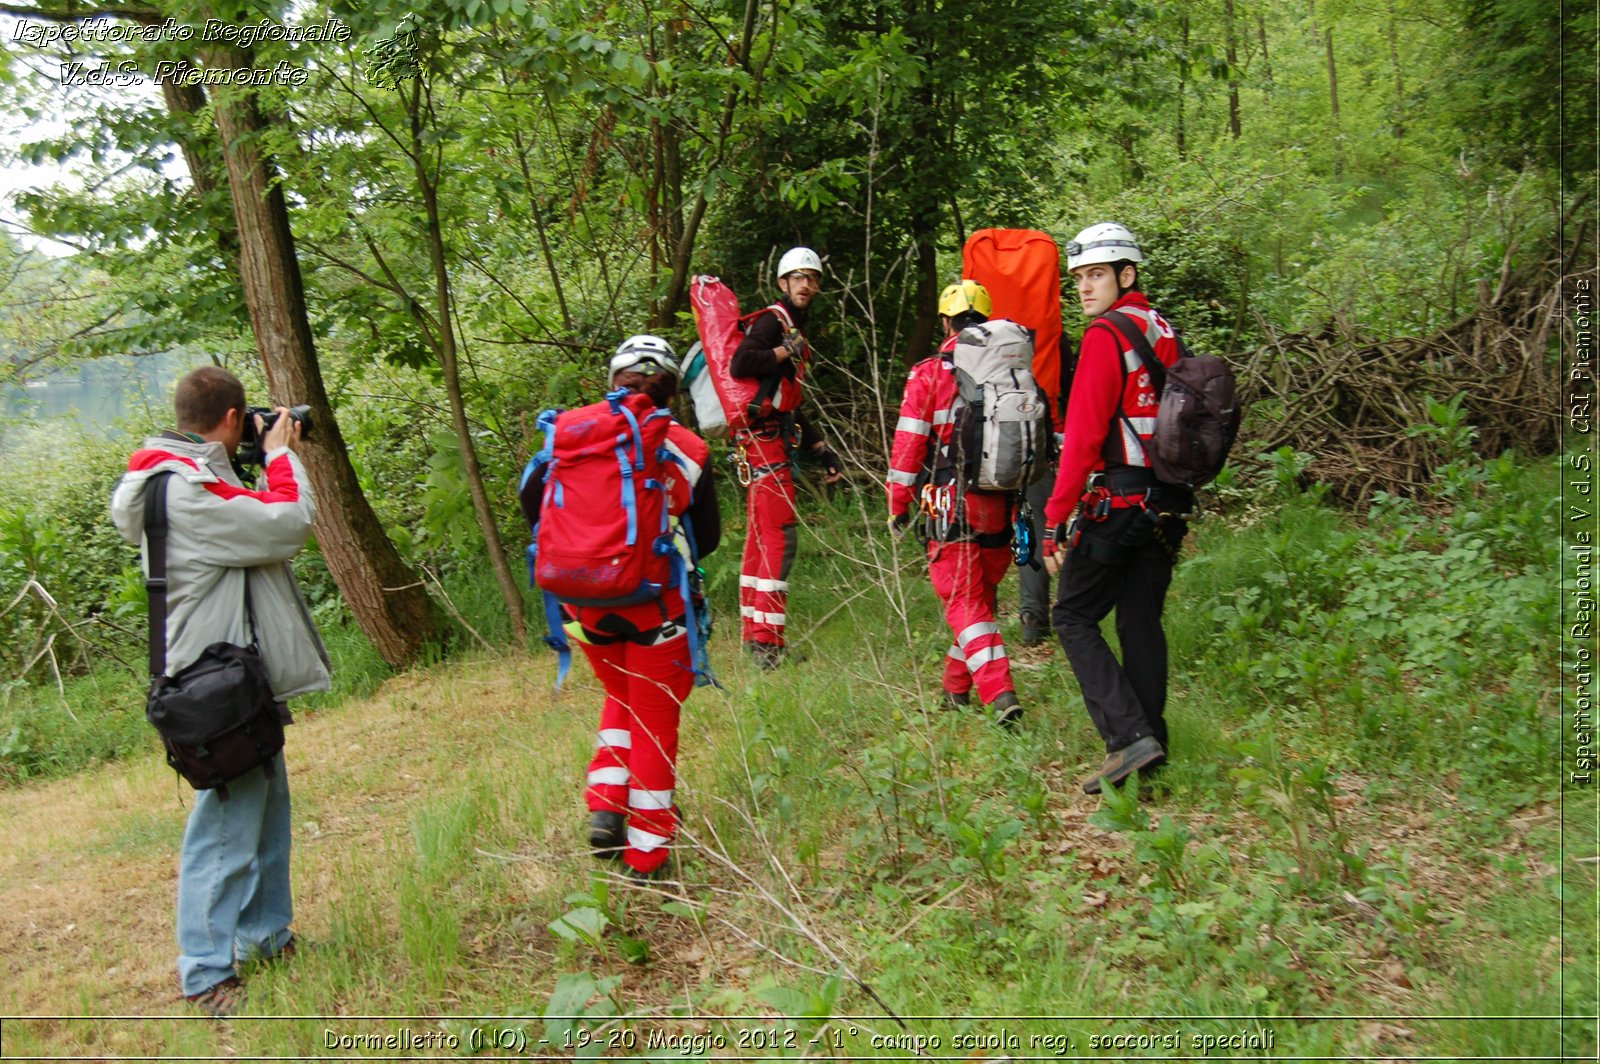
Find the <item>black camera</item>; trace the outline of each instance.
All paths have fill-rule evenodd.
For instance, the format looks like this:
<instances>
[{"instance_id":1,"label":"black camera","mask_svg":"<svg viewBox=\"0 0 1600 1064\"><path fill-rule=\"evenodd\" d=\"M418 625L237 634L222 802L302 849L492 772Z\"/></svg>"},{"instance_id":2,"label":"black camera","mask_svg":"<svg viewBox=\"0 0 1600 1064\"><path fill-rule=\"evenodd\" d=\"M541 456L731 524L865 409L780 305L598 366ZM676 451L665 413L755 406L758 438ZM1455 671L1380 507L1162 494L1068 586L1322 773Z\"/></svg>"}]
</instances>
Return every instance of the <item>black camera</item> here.
<instances>
[{"instance_id":1,"label":"black camera","mask_svg":"<svg viewBox=\"0 0 1600 1064\"><path fill-rule=\"evenodd\" d=\"M242 465L261 465L265 457L261 439L272 427L280 416L275 408L268 407L249 407L246 411L244 429L235 460ZM309 405L299 405L288 408L288 417L301 424L301 439L307 439L312 435L313 425ZM262 426L258 434L255 422L256 415L261 416Z\"/></svg>"}]
</instances>

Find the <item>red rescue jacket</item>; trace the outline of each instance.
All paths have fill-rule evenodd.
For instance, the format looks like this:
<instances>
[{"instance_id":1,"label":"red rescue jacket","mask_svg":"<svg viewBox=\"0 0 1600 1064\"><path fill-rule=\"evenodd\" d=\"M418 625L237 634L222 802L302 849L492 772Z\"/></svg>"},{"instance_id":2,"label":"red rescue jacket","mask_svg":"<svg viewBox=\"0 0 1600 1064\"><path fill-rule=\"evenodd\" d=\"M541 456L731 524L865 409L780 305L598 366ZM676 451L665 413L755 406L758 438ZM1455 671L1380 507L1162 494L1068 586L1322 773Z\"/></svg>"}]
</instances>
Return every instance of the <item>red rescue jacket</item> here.
<instances>
[{"instance_id":1,"label":"red rescue jacket","mask_svg":"<svg viewBox=\"0 0 1600 1064\"><path fill-rule=\"evenodd\" d=\"M1070 396L1058 476L1044 514L1049 528L1067 522L1086 488L1090 475L1099 469L1151 466L1145 448L1154 431L1160 400L1138 354L1110 322L1092 322L1081 340L1079 361ZM1146 335L1162 365L1170 367L1182 356L1172 328L1151 306L1141 291L1129 290L1110 308L1144 324Z\"/></svg>"}]
</instances>

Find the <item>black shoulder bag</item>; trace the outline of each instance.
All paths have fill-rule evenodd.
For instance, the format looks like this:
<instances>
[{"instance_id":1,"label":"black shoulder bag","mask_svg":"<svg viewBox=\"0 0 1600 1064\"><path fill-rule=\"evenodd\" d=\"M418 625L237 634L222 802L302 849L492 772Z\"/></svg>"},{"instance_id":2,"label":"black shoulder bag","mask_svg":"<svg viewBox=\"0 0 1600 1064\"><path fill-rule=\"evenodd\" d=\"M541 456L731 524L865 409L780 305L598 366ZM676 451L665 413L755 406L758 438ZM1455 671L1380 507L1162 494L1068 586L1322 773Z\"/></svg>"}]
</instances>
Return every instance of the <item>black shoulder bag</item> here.
<instances>
[{"instance_id":1,"label":"black shoulder bag","mask_svg":"<svg viewBox=\"0 0 1600 1064\"><path fill-rule=\"evenodd\" d=\"M198 790L217 789L222 800L227 800L227 783L260 766L270 775L272 759L284 746L283 721L255 640L255 625L250 601L248 569L245 573L245 604L253 638L249 648L223 642L211 643L196 661L171 678L165 675L167 600L166 559L167 534L166 489L171 472L154 475L146 486L144 525L148 552L149 666L152 679L145 714L162 738L168 764Z\"/></svg>"}]
</instances>

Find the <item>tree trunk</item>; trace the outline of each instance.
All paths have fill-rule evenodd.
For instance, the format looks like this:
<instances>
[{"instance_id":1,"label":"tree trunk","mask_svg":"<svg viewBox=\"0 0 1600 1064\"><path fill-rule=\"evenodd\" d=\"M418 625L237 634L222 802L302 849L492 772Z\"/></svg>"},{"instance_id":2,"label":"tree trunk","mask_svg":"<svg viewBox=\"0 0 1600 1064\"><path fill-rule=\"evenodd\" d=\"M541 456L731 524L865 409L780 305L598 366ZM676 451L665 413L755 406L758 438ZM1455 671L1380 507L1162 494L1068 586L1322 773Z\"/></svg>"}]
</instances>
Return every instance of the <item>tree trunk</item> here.
<instances>
[{"instance_id":1,"label":"tree trunk","mask_svg":"<svg viewBox=\"0 0 1600 1064\"><path fill-rule=\"evenodd\" d=\"M1263 63L1267 92L1271 93L1273 85L1273 78L1268 47L1268 41L1264 18L1264 14L1257 10L1257 23L1258 35Z\"/></svg>"},{"instance_id":2,"label":"tree trunk","mask_svg":"<svg viewBox=\"0 0 1600 1064\"><path fill-rule=\"evenodd\" d=\"M433 339L449 401L453 425L464 465L470 494L492 569L500 589L515 640L521 645L526 638L522 593L511 571L483 479L461 389L452 294L439 213L437 185L429 170L422 142L423 122L420 100L421 82L416 80L406 101L411 123L411 156L425 212L430 260L435 282L436 321Z\"/></svg>"},{"instance_id":3,"label":"tree trunk","mask_svg":"<svg viewBox=\"0 0 1600 1064\"><path fill-rule=\"evenodd\" d=\"M1235 21L1234 0L1225 0L1225 49L1228 66L1229 102L1229 122L1232 138L1237 141L1241 135L1240 99L1237 56L1237 39Z\"/></svg>"},{"instance_id":4,"label":"tree trunk","mask_svg":"<svg viewBox=\"0 0 1600 1064\"><path fill-rule=\"evenodd\" d=\"M285 200L270 159L259 148L266 126L251 90L241 87L219 87L214 95L215 119L222 144L237 226L240 278L273 401L280 403L308 403L316 432L299 446L319 504L314 532L329 569L355 619L386 662L398 667L413 662L439 635L438 618L422 583L396 552L362 492L325 391L308 320L303 287ZM221 45L204 49L203 60L208 68L240 69L252 67L251 52Z\"/></svg>"},{"instance_id":5,"label":"tree trunk","mask_svg":"<svg viewBox=\"0 0 1600 1064\"><path fill-rule=\"evenodd\" d=\"M685 221L673 257L672 271L668 285L662 319L670 323L684 303L691 256L698 230L708 205L707 195L703 185ZM708 167L708 171L722 164L742 90L736 87L729 89L719 123L716 153ZM758 0L746 0L738 62L748 67L758 11Z\"/></svg>"},{"instance_id":6,"label":"tree trunk","mask_svg":"<svg viewBox=\"0 0 1600 1064\"><path fill-rule=\"evenodd\" d=\"M1391 0L1388 27L1388 39L1393 76L1395 97L1392 130L1393 136L1397 139L1403 138L1405 132L1404 121L1404 92L1401 67L1398 49L1398 31L1396 14Z\"/></svg>"},{"instance_id":7,"label":"tree trunk","mask_svg":"<svg viewBox=\"0 0 1600 1064\"><path fill-rule=\"evenodd\" d=\"M942 212L935 192L919 197L909 219L911 240L915 255L916 281L913 316L907 340L906 363L912 364L929 355L937 337L939 279L937 269L937 241ZM918 103L911 131L914 159L908 160L927 176L929 190L950 186L951 152L941 138L942 120L946 117L933 85L923 85L918 90ZM929 56L942 44L931 35L914 38L918 54Z\"/></svg>"},{"instance_id":8,"label":"tree trunk","mask_svg":"<svg viewBox=\"0 0 1600 1064\"><path fill-rule=\"evenodd\" d=\"M1336 67L1333 30L1331 26L1325 32L1328 76L1330 89L1330 99L1334 153L1334 177L1342 176L1344 165Z\"/></svg>"},{"instance_id":9,"label":"tree trunk","mask_svg":"<svg viewBox=\"0 0 1600 1064\"><path fill-rule=\"evenodd\" d=\"M1186 141L1185 102L1189 62L1188 53L1190 38L1190 23L1189 16L1186 12L1180 16L1181 38L1182 47L1179 58L1179 80L1176 103L1176 149L1179 160L1183 161L1187 159Z\"/></svg>"}]
</instances>

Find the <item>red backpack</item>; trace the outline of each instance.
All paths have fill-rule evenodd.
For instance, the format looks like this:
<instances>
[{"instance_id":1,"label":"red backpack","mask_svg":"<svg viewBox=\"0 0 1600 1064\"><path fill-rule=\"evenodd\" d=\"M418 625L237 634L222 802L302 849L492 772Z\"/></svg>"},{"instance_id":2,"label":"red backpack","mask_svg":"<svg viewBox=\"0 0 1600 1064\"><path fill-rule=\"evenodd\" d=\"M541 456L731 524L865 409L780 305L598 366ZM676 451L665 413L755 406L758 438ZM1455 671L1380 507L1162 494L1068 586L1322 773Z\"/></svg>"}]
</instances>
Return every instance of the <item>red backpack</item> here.
<instances>
[{"instance_id":1,"label":"red backpack","mask_svg":"<svg viewBox=\"0 0 1600 1064\"><path fill-rule=\"evenodd\" d=\"M993 305L990 317L1013 320L1034 331L1033 375L1038 386L1043 389L1050 400L1052 419L1058 430L1063 422L1064 401L1060 346L1061 331L1060 256L1055 240L1045 232L1026 229L985 229L974 232L964 245L962 276L980 282L989 293Z\"/></svg>"},{"instance_id":2,"label":"red backpack","mask_svg":"<svg viewBox=\"0 0 1600 1064\"><path fill-rule=\"evenodd\" d=\"M545 641L561 654L557 687L566 675L571 661L560 606L624 606L650 601L675 588L682 592L689 617L695 616L687 566L674 541L669 482L687 494L688 478L667 468L678 460L665 445L671 421L670 411L656 408L648 395L618 389L601 402L563 412L547 409L536 422L545 435L545 445L526 466L521 483L523 488L539 469L544 471L543 497L532 542L527 549L530 580L543 591L550 631ZM697 624L687 624L698 673L704 657L696 638ZM693 553L691 529L687 536Z\"/></svg>"},{"instance_id":3,"label":"red backpack","mask_svg":"<svg viewBox=\"0 0 1600 1064\"><path fill-rule=\"evenodd\" d=\"M787 332L796 328L787 309L781 304L775 303L746 316L740 316L737 296L714 275L698 275L691 280L689 293L704 356L705 369L723 409L729 431L736 432L749 429L752 423L771 414L792 412L800 406L803 380L810 361L809 345L803 357L795 362L795 374L793 379L774 374L764 378L740 378L731 373L731 361L750 323L765 313L776 314Z\"/></svg>"},{"instance_id":4,"label":"red backpack","mask_svg":"<svg viewBox=\"0 0 1600 1064\"><path fill-rule=\"evenodd\" d=\"M659 538L670 542L669 513L662 462L670 412L658 409L643 393L629 393L562 413L546 412L537 423L546 433L545 448L533 461L548 456L541 519L534 538L534 584L566 603L583 606L626 606L654 598L671 583L670 561L666 553L652 549Z\"/></svg>"}]
</instances>

